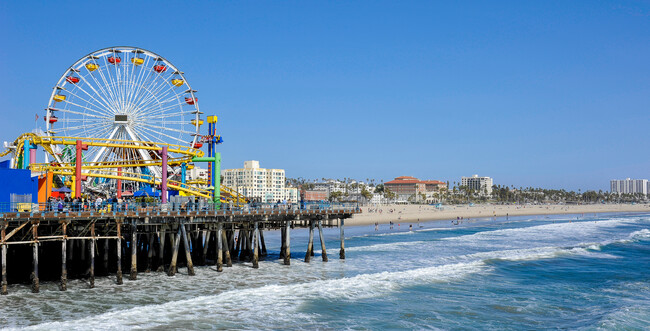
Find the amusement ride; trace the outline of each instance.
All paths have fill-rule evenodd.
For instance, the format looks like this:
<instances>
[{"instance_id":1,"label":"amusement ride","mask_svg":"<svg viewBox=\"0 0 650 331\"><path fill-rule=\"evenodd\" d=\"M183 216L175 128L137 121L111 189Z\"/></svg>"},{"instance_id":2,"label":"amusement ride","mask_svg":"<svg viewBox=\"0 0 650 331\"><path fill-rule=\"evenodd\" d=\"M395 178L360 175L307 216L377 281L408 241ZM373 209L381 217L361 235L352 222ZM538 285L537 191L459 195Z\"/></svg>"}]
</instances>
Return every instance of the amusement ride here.
<instances>
[{"instance_id":1,"label":"amusement ride","mask_svg":"<svg viewBox=\"0 0 650 331\"><path fill-rule=\"evenodd\" d=\"M6 144L7 148L0 156L12 155L11 166L16 169L29 169L45 181L46 198L50 196L52 188L69 187L73 197L80 197L84 192L118 197L141 190L160 190L163 204L167 201L167 190L176 191L181 195L206 198L218 205L225 203L242 204L247 199L233 190L220 184L220 154L216 150L216 145L222 143L221 136L216 133L217 116L207 116L208 132L202 135L201 129L204 125L196 93L182 72L169 61L156 53L138 47L110 47L87 54L78 60L64 72L54 87L44 113L45 129L23 134L12 143ZM195 162L206 162L208 166L208 180L187 181L187 170L192 169ZM40 148L44 153L44 163L36 163L36 151ZM207 156L201 149L207 144Z\"/></svg>"}]
</instances>

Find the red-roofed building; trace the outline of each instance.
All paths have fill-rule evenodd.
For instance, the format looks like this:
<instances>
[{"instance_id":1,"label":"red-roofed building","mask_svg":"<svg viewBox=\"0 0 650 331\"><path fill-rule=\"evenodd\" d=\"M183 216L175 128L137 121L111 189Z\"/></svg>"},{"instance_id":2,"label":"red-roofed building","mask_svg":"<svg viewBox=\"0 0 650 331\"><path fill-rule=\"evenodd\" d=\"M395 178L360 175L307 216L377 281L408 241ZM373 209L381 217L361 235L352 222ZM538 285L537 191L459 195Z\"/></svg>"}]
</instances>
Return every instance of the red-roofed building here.
<instances>
[{"instance_id":1,"label":"red-roofed building","mask_svg":"<svg viewBox=\"0 0 650 331\"><path fill-rule=\"evenodd\" d=\"M391 181L384 183L385 188L397 194L400 201L401 200L406 200L415 194L437 192L441 189L447 187L445 182L434 180L423 180L410 176L400 176Z\"/></svg>"}]
</instances>

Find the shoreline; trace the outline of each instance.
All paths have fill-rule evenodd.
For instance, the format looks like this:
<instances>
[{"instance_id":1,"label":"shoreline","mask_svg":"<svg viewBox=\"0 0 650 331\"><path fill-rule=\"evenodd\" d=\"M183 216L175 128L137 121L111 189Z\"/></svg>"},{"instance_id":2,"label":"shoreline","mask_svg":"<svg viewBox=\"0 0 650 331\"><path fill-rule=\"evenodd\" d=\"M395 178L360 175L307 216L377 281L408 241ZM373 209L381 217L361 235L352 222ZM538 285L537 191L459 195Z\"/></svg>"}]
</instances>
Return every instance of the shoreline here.
<instances>
[{"instance_id":1,"label":"shoreline","mask_svg":"<svg viewBox=\"0 0 650 331\"><path fill-rule=\"evenodd\" d=\"M470 219L515 216L544 215L577 214L622 213L650 213L650 204L601 204L579 205L561 205L557 204L543 205L503 205L483 204L470 206L466 205L446 205L439 209L430 205L403 205L390 204L374 206L362 206L362 214L356 214L351 218L346 220L346 225L354 226L358 225L387 224L391 222L396 223L410 223L443 220L456 220L457 218Z\"/></svg>"}]
</instances>

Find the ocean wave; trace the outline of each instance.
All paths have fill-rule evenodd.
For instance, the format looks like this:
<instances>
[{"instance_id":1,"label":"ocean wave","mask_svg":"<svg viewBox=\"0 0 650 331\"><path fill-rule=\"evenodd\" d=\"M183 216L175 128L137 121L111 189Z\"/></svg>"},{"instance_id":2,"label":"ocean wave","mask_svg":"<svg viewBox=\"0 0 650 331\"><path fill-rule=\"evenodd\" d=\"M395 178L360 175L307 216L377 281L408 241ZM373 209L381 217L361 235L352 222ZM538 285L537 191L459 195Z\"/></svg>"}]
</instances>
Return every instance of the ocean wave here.
<instances>
[{"instance_id":1,"label":"ocean wave","mask_svg":"<svg viewBox=\"0 0 650 331\"><path fill-rule=\"evenodd\" d=\"M283 285L267 285L262 287L231 290L216 295L196 297L192 299L176 301L155 305L150 305L109 312L76 320L46 323L27 327L28 330L66 330L107 329L154 328L169 325L184 325L190 328L219 325L223 327L229 327L229 320L238 325L247 325L252 328L267 328L271 325L288 325L297 319L308 321L311 317L307 314L301 314L298 307L310 300L357 300L384 295L401 288L425 283L446 282L458 279L470 274L480 272L490 268L480 261L474 262L452 264L394 272L386 272L358 275L354 277L315 281L306 283ZM221 314L226 310L228 314Z\"/></svg>"}]
</instances>

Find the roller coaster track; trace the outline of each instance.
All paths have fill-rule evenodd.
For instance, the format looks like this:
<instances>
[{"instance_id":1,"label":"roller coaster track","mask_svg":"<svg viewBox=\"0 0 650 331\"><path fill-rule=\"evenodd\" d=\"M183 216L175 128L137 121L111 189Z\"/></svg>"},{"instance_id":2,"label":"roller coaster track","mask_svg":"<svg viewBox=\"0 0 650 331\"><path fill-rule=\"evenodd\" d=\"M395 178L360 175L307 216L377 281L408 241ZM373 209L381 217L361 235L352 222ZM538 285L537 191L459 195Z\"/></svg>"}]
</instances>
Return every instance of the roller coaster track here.
<instances>
[{"instance_id":1,"label":"roller coaster track","mask_svg":"<svg viewBox=\"0 0 650 331\"><path fill-rule=\"evenodd\" d=\"M67 137L52 137L42 136L32 133L25 133L17 138L12 145L16 148L9 148L0 154L0 158L14 152L16 159L22 155L24 142L28 141L41 147L52 156L56 156L55 146L75 146L77 140L81 140L85 145L91 146L124 149L135 149L159 152L163 146L167 146L168 153L172 156L168 160L168 166L177 166L190 163L194 157L203 157L204 153L200 150L191 147L171 144L126 140ZM82 162L82 177L115 179L145 183L153 185L160 185L162 180L151 175L120 170L117 170L141 167L162 166L162 161L158 158L151 160L131 160L104 162ZM45 172L65 176L75 176L75 163L51 163L33 163L29 166L32 171ZM201 188L197 185L205 183L198 181L190 183L183 183L167 179L167 187L189 195L204 197L211 199L213 194L211 190ZM221 202L246 203L246 198L228 187L221 185Z\"/></svg>"}]
</instances>

